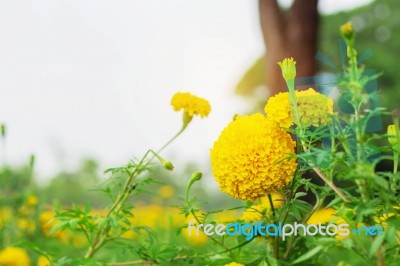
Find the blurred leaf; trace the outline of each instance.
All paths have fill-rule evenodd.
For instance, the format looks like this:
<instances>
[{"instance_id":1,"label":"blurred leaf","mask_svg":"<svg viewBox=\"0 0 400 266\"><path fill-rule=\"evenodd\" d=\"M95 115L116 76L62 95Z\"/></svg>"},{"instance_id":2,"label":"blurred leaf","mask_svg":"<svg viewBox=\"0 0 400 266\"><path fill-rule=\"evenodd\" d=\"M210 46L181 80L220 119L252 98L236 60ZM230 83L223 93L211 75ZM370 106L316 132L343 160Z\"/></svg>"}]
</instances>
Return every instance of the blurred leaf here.
<instances>
[{"instance_id":1,"label":"blurred leaf","mask_svg":"<svg viewBox=\"0 0 400 266\"><path fill-rule=\"evenodd\" d=\"M235 91L237 94L242 95L250 95L259 87L264 85L266 81L265 73L264 56L262 56L254 62L254 64L246 71L241 79L236 86Z\"/></svg>"},{"instance_id":2,"label":"blurred leaf","mask_svg":"<svg viewBox=\"0 0 400 266\"><path fill-rule=\"evenodd\" d=\"M373 257L374 256L376 252L382 244L385 238L385 236L383 233L382 235L378 235L375 239L371 246L370 250L369 251L369 257Z\"/></svg>"},{"instance_id":3,"label":"blurred leaf","mask_svg":"<svg viewBox=\"0 0 400 266\"><path fill-rule=\"evenodd\" d=\"M6 136L6 128L5 124L0 124L0 133L3 138L7 137Z\"/></svg>"},{"instance_id":4,"label":"blurred leaf","mask_svg":"<svg viewBox=\"0 0 400 266\"><path fill-rule=\"evenodd\" d=\"M294 261L293 260L292 265L297 264L304 261L309 259L314 256L319 252L322 250L322 246L317 246L304 254Z\"/></svg>"}]
</instances>

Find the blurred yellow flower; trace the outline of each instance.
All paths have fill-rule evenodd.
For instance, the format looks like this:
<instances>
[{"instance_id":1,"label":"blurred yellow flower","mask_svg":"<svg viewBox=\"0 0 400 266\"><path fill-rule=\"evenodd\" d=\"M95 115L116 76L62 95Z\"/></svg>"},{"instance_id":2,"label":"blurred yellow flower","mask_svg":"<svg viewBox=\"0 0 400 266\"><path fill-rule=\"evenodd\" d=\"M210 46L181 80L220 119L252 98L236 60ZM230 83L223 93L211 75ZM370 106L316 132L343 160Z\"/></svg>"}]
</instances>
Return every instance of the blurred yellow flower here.
<instances>
[{"instance_id":1,"label":"blurred yellow flower","mask_svg":"<svg viewBox=\"0 0 400 266\"><path fill-rule=\"evenodd\" d=\"M174 192L174 188L170 185L166 185L162 186L159 190L159 195L163 198L169 198L173 196L175 191Z\"/></svg>"},{"instance_id":2,"label":"blurred yellow flower","mask_svg":"<svg viewBox=\"0 0 400 266\"><path fill-rule=\"evenodd\" d=\"M1 208L0 209L0 228L4 227L4 226L12 217L12 213L10 208L8 207L3 207Z\"/></svg>"},{"instance_id":3,"label":"blurred yellow flower","mask_svg":"<svg viewBox=\"0 0 400 266\"><path fill-rule=\"evenodd\" d=\"M251 207L246 209L242 214L241 219L245 221L246 222L257 221L261 221L263 218L263 213L265 213L269 212L271 208L270 203L268 197L262 197L260 203L258 204L252 205ZM284 196L281 194L275 193L271 195L271 196L274 208L278 208L282 206L284 202Z\"/></svg>"},{"instance_id":4,"label":"blurred yellow flower","mask_svg":"<svg viewBox=\"0 0 400 266\"><path fill-rule=\"evenodd\" d=\"M198 224L197 222L191 223L194 227L190 227L190 233L188 228L183 229L181 234L182 234L189 244L196 245L203 245L207 243L208 237L203 231L201 227L198 231L196 228L195 228ZM191 214L186 217L186 221L185 224L187 224L191 221L195 219L193 215ZM200 218L201 220L201 214L196 212L196 216Z\"/></svg>"},{"instance_id":5,"label":"blurred yellow flower","mask_svg":"<svg viewBox=\"0 0 400 266\"><path fill-rule=\"evenodd\" d=\"M55 220L51 221L54 217L54 212L49 210L47 211L40 212L39 219L42 231L45 236L48 236L53 237L59 239L62 243L66 243L69 241L70 237L70 233L66 231L61 231L59 230L50 235L50 232L53 226L54 226L60 221Z\"/></svg>"},{"instance_id":6,"label":"blurred yellow flower","mask_svg":"<svg viewBox=\"0 0 400 266\"><path fill-rule=\"evenodd\" d=\"M23 231L30 233L34 232L34 231L36 227L34 221L23 218L19 218L21 219L17 219L17 227Z\"/></svg>"},{"instance_id":7,"label":"blurred yellow flower","mask_svg":"<svg viewBox=\"0 0 400 266\"><path fill-rule=\"evenodd\" d=\"M28 206L36 206L38 203L38 199L35 195L31 195L27 197L26 202Z\"/></svg>"},{"instance_id":8,"label":"blurred yellow flower","mask_svg":"<svg viewBox=\"0 0 400 266\"><path fill-rule=\"evenodd\" d=\"M235 262L231 262L231 263L226 264L223 266L246 266L243 264Z\"/></svg>"},{"instance_id":9,"label":"blurred yellow flower","mask_svg":"<svg viewBox=\"0 0 400 266\"><path fill-rule=\"evenodd\" d=\"M238 212L235 210L223 210L225 211L217 212L207 216L207 220L208 219L215 221L218 224L224 224L236 221L238 218Z\"/></svg>"},{"instance_id":10,"label":"blurred yellow flower","mask_svg":"<svg viewBox=\"0 0 400 266\"><path fill-rule=\"evenodd\" d=\"M324 95L317 92L310 87L308 90L295 92L301 125L304 127L316 126L315 127L326 125L329 121L330 116L333 112L333 100ZM295 115L293 110L290 106L289 93L285 91L284 93L280 93L268 99L267 103L264 109L268 118L274 120L281 128L288 128L295 123Z\"/></svg>"},{"instance_id":11,"label":"blurred yellow flower","mask_svg":"<svg viewBox=\"0 0 400 266\"><path fill-rule=\"evenodd\" d=\"M171 101L171 105L172 105L174 110L177 111L183 109L184 113L186 113L189 117L193 117L194 115L198 115L203 118L203 117L207 117L211 109L211 107L208 101L204 99L191 94L187 92L178 92L172 97Z\"/></svg>"},{"instance_id":12,"label":"blurred yellow flower","mask_svg":"<svg viewBox=\"0 0 400 266\"><path fill-rule=\"evenodd\" d=\"M40 256L37 263L37 266L50 266L51 264L47 257L43 256Z\"/></svg>"},{"instance_id":13,"label":"blurred yellow flower","mask_svg":"<svg viewBox=\"0 0 400 266\"><path fill-rule=\"evenodd\" d=\"M323 208L325 209L320 209L314 212L310 218L308 219L307 223L310 224L318 225L318 223L325 224L335 219L336 210L332 208Z\"/></svg>"},{"instance_id":14,"label":"blurred yellow flower","mask_svg":"<svg viewBox=\"0 0 400 266\"><path fill-rule=\"evenodd\" d=\"M0 251L0 265L5 266L30 266L30 260L28 255L26 251L23 249L15 247L6 247L4 250Z\"/></svg>"},{"instance_id":15,"label":"blurred yellow flower","mask_svg":"<svg viewBox=\"0 0 400 266\"><path fill-rule=\"evenodd\" d=\"M217 141L215 140L211 153L212 172L222 191L235 198L252 201L269 193L272 193L285 186L291 181L297 165L296 161L292 158L286 158L294 154L295 143L289 134L280 129L275 123L267 119L262 114L252 114L254 115L238 117L227 126L222 132Z\"/></svg>"}]
</instances>

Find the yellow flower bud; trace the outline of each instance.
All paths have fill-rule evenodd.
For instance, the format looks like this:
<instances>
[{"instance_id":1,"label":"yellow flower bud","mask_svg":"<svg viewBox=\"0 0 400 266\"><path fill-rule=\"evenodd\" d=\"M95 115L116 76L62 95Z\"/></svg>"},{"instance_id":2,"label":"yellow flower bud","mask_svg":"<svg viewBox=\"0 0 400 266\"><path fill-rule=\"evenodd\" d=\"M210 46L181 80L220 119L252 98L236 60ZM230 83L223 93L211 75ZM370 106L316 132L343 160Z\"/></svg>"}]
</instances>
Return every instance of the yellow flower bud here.
<instances>
[{"instance_id":1,"label":"yellow flower bud","mask_svg":"<svg viewBox=\"0 0 400 266\"><path fill-rule=\"evenodd\" d=\"M389 143L393 146L396 146L398 143L398 139L399 129L394 125L389 125L387 129L388 139Z\"/></svg>"},{"instance_id":2,"label":"yellow flower bud","mask_svg":"<svg viewBox=\"0 0 400 266\"><path fill-rule=\"evenodd\" d=\"M169 161L163 160L162 163L163 167L168 170L171 171L175 168L174 167L173 164Z\"/></svg>"},{"instance_id":3,"label":"yellow flower bud","mask_svg":"<svg viewBox=\"0 0 400 266\"><path fill-rule=\"evenodd\" d=\"M351 22L346 22L348 23L343 24L340 28L341 33L344 39L348 40L352 40L354 36L354 31L353 26Z\"/></svg>"},{"instance_id":4,"label":"yellow flower bud","mask_svg":"<svg viewBox=\"0 0 400 266\"><path fill-rule=\"evenodd\" d=\"M278 62L282 72L282 74L285 80L288 80L295 79L296 75L296 61L293 60L293 58L285 58L282 62Z\"/></svg>"}]
</instances>

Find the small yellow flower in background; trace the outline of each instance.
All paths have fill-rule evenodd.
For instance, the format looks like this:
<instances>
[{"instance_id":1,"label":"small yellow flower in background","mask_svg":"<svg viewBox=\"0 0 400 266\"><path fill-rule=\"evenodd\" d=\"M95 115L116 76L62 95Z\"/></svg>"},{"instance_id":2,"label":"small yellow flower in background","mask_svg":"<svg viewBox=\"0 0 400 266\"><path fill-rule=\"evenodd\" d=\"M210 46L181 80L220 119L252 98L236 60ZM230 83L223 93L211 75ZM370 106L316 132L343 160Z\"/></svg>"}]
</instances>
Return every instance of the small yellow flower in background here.
<instances>
[{"instance_id":1,"label":"small yellow flower in background","mask_svg":"<svg viewBox=\"0 0 400 266\"><path fill-rule=\"evenodd\" d=\"M189 227L182 230L181 234L186 240L189 244L196 245L200 245L198 246L205 245L208 241L208 237L200 227L198 231L196 228L198 224L199 223L195 222L191 224L194 226L190 228L190 236L189 233ZM185 225L189 223L193 220L195 220L193 214L191 214L186 217ZM196 216L200 219L202 219L201 213L197 211Z\"/></svg>"},{"instance_id":2,"label":"small yellow flower in background","mask_svg":"<svg viewBox=\"0 0 400 266\"><path fill-rule=\"evenodd\" d=\"M246 266L243 264L235 262L231 262L231 263L226 264L223 266Z\"/></svg>"},{"instance_id":3,"label":"small yellow flower in background","mask_svg":"<svg viewBox=\"0 0 400 266\"><path fill-rule=\"evenodd\" d=\"M35 195L31 195L27 197L26 202L28 206L36 206L38 203L38 199Z\"/></svg>"},{"instance_id":4,"label":"small yellow flower in background","mask_svg":"<svg viewBox=\"0 0 400 266\"><path fill-rule=\"evenodd\" d=\"M37 266L50 266L51 264L47 257L43 256L40 256L37 263Z\"/></svg>"},{"instance_id":5,"label":"small yellow flower in background","mask_svg":"<svg viewBox=\"0 0 400 266\"><path fill-rule=\"evenodd\" d=\"M0 209L0 229L5 226L5 225L12 217L12 212L10 208L8 207L3 207L1 208Z\"/></svg>"},{"instance_id":6,"label":"small yellow flower in background","mask_svg":"<svg viewBox=\"0 0 400 266\"><path fill-rule=\"evenodd\" d=\"M261 203L253 205L249 208L246 209L242 214L241 219L247 222L256 221L261 221L263 218L263 213L268 213L271 209L270 203L268 197L262 197L261 199ZM282 206L284 202L284 196L281 194L275 193L271 195L271 196L274 208L278 208Z\"/></svg>"},{"instance_id":7,"label":"small yellow flower in background","mask_svg":"<svg viewBox=\"0 0 400 266\"><path fill-rule=\"evenodd\" d=\"M217 212L207 216L207 219L213 220L214 221L218 224L225 224L233 222L237 220L238 218L238 212L235 210L225 210L221 212Z\"/></svg>"},{"instance_id":8,"label":"small yellow flower in background","mask_svg":"<svg viewBox=\"0 0 400 266\"><path fill-rule=\"evenodd\" d=\"M394 147L396 147L398 143L398 139L399 129L397 129L395 125L389 125L387 129L388 139L389 143Z\"/></svg>"},{"instance_id":9,"label":"small yellow flower in background","mask_svg":"<svg viewBox=\"0 0 400 266\"><path fill-rule=\"evenodd\" d=\"M318 223L325 224L335 219L336 210L332 208L323 208L325 209L320 209L314 212L310 218L308 219L307 224L311 224L318 225Z\"/></svg>"},{"instance_id":10,"label":"small yellow flower in background","mask_svg":"<svg viewBox=\"0 0 400 266\"><path fill-rule=\"evenodd\" d=\"M288 133L282 130L272 121L267 119L261 114L254 114L252 115L239 117L228 125L222 132L211 150L211 162L213 175L218 183L221 190L234 198L252 201L269 193L272 193L285 186L292 180L297 164L293 158L286 158L294 154L295 143Z\"/></svg>"},{"instance_id":11,"label":"small yellow flower in background","mask_svg":"<svg viewBox=\"0 0 400 266\"><path fill-rule=\"evenodd\" d=\"M36 227L34 221L26 219L27 218L19 218L21 219L17 219L17 227L23 231L27 232L28 233L32 233L34 232Z\"/></svg>"},{"instance_id":12,"label":"small yellow flower in background","mask_svg":"<svg viewBox=\"0 0 400 266\"><path fill-rule=\"evenodd\" d=\"M351 22L346 22L348 23L343 24L340 28L341 33L343 37L344 38L348 40L352 40L354 36L354 31L353 26Z\"/></svg>"},{"instance_id":13,"label":"small yellow flower in background","mask_svg":"<svg viewBox=\"0 0 400 266\"><path fill-rule=\"evenodd\" d=\"M296 75L296 60L295 62L293 58L285 58L282 62L278 62L282 72L282 76L283 76L285 80L291 80L295 79Z\"/></svg>"},{"instance_id":14,"label":"small yellow flower in background","mask_svg":"<svg viewBox=\"0 0 400 266\"><path fill-rule=\"evenodd\" d=\"M174 191L175 192L173 187L169 185L166 185L162 186L159 190L159 195L164 198L170 198L174 195Z\"/></svg>"},{"instance_id":15,"label":"small yellow flower in background","mask_svg":"<svg viewBox=\"0 0 400 266\"><path fill-rule=\"evenodd\" d=\"M52 234L50 234L51 230L55 225L59 223L59 221L57 220L50 221L54 218L55 212L48 210L44 211L39 214L39 219L42 231L45 236L57 238L59 240L63 243L68 243L71 237L70 233L71 232L58 230Z\"/></svg>"},{"instance_id":16,"label":"small yellow flower in background","mask_svg":"<svg viewBox=\"0 0 400 266\"><path fill-rule=\"evenodd\" d=\"M208 101L204 99L191 94L187 92L178 92L173 96L171 100L171 105L174 107L172 108L176 111L180 111L182 108L184 112L189 118L191 118L196 115L200 116L202 118L207 117L211 110L211 107Z\"/></svg>"},{"instance_id":17,"label":"small yellow flower in background","mask_svg":"<svg viewBox=\"0 0 400 266\"><path fill-rule=\"evenodd\" d=\"M314 89L310 88L308 90L295 92L298 109L301 125L304 127L308 127L312 126L316 127L325 125L329 122L331 113L333 115L333 100L326 96L317 92ZM268 118L274 120L281 128L289 128L296 121L293 109L289 103L289 95L288 91L283 93L280 93L268 99L267 103L264 109Z\"/></svg>"},{"instance_id":18,"label":"small yellow flower in background","mask_svg":"<svg viewBox=\"0 0 400 266\"><path fill-rule=\"evenodd\" d=\"M4 250L0 251L0 265L5 266L30 266L30 259L27 252L23 249L15 247L6 247Z\"/></svg>"}]
</instances>

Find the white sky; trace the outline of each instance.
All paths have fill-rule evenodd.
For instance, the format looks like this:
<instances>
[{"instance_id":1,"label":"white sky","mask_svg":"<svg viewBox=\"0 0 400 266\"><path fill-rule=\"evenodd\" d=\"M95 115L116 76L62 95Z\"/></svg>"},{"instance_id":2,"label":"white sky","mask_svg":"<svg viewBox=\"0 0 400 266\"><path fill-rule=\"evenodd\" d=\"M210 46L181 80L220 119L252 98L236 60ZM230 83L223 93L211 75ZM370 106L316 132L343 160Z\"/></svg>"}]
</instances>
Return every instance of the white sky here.
<instances>
[{"instance_id":1,"label":"white sky","mask_svg":"<svg viewBox=\"0 0 400 266\"><path fill-rule=\"evenodd\" d=\"M264 50L258 22L257 1L229 0L167 0L128 0L90 1L76 0L56 1L52 0L30 1L13 0L0 2L0 123L6 123L8 128L7 151L7 162L22 163L27 161L30 154L36 154L37 170L45 180L58 170L76 166L82 156L91 156L101 161L102 168L123 164L134 156L140 156L147 148L159 148L181 126L181 114L173 112L169 104L171 96L177 91L189 91L209 99L213 109L209 119L195 119L184 134L164 153L166 158L175 158L178 162L199 161L199 171L208 168L208 153L213 142L235 113L241 113L249 108L248 102L232 94L234 85L245 70ZM324 14L372 1L321 0L320 9Z\"/></svg>"}]
</instances>

